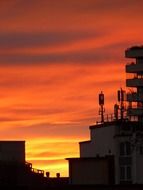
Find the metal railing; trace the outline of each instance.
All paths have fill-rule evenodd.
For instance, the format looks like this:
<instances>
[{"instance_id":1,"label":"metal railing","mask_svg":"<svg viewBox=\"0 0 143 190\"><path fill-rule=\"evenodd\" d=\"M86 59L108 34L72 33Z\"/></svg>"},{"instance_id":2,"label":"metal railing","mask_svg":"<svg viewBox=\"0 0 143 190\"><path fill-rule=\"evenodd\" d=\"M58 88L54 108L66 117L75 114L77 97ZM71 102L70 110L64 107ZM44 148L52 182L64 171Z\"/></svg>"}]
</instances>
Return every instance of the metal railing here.
<instances>
[{"instance_id":1,"label":"metal railing","mask_svg":"<svg viewBox=\"0 0 143 190\"><path fill-rule=\"evenodd\" d=\"M40 174L44 176L44 170L39 169L35 168L32 167L32 163L26 162L25 161L25 166L29 168L31 172L38 174Z\"/></svg>"}]
</instances>

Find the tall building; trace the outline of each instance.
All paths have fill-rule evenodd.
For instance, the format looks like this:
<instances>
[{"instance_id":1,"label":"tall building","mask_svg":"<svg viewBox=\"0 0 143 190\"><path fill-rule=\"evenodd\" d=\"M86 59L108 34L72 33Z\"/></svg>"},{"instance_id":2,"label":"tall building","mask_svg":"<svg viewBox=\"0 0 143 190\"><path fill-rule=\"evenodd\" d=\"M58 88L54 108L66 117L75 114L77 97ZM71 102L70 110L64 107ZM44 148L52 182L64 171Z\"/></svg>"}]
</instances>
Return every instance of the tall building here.
<instances>
[{"instance_id":1,"label":"tall building","mask_svg":"<svg viewBox=\"0 0 143 190\"><path fill-rule=\"evenodd\" d=\"M131 47L125 51L125 58L136 58L135 63L131 63L126 65L126 70L128 77L126 81L126 86L130 88L128 88L128 93L122 90L118 91L118 99L119 105L116 104L114 108L114 117L111 122L104 119L104 107L103 109L104 101L99 100L101 115L101 122L96 124L89 127L90 131L90 140L79 143L80 154L80 158L68 158L69 164L69 175L71 184L143 184L143 169L142 171L143 163L143 47ZM125 108L125 103L129 105Z\"/></svg>"},{"instance_id":2,"label":"tall building","mask_svg":"<svg viewBox=\"0 0 143 190\"><path fill-rule=\"evenodd\" d=\"M127 101L129 102L128 113L130 120L136 120L142 123L143 121L143 47L139 47L134 46L136 47L132 47L126 50L125 53L126 58L130 58L134 59L134 61L126 65L126 73L128 74L129 78L128 77L126 81L126 85L130 90L130 91L127 95Z\"/></svg>"}]
</instances>

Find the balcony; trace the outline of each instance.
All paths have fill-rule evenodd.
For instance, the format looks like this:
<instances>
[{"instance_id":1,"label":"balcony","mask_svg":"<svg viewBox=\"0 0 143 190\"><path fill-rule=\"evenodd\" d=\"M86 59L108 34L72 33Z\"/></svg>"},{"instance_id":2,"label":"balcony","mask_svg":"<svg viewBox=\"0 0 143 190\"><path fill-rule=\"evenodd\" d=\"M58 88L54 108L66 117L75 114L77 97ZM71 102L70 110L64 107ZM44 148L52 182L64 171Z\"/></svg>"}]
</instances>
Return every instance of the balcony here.
<instances>
[{"instance_id":1,"label":"balcony","mask_svg":"<svg viewBox=\"0 0 143 190\"><path fill-rule=\"evenodd\" d=\"M142 116L143 114L143 108L128 108L127 113L128 116Z\"/></svg>"},{"instance_id":2,"label":"balcony","mask_svg":"<svg viewBox=\"0 0 143 190\"><path fill-rule=\"evenodd\" d=\"M137 47L132 47L126 50L125 53L125 57L128 58L141 58L142 57L143 59L143 47L141 46L135 46Z\"/></svg>"},{"instance_id":3,"label":"balcony","mask_svg":"<svg viewBox=\"0 0 143 190\"><path fill-rule=\"evenodd\" d=\"M126 79L126 86L129 87L143 87L143 78L136 78L132 79Z\"/></svg>"},{"instance_id":4,"label":"balcony","mask_svg":"<svg viewBox=\"0 0 143 190\"><path fill-rule=\"evenodd\" d=\"M143 64L139 64L131 63L132 64L127 64L126 67L126 73L138 73L143 72Z\"/></svg>"},{"instance_id":5,"label":"balcony","mask_svg":"<svg viewBox=\"0 0 143 190\"><path fill-rule=\"evenodd\" d=\"M127 96L127 101L132 102L143 102L143 94L132 93L128 93Z\"/></svg>"}]
</instances>

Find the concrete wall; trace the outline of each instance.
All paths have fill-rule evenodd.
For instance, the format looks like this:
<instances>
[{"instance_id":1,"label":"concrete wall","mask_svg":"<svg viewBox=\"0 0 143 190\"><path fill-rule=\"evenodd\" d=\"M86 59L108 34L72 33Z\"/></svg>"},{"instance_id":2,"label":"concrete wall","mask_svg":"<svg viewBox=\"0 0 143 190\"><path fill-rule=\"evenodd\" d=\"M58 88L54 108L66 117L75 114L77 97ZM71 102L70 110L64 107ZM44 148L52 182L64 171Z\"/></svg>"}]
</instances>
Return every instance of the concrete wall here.
<instances>
[{"instance_id":1,"label":"concrete wall","mask_svg":"<svg viewBox=\"0 0 143 190\"><path fill-rule=\"evenodd\" d=\"M82 159L82 158L80 159L70 160L69 167L70 165L69 169L70 183L73 184L108 184L113 183L114 174L114 170L111 170L112 166L111 168L108 161L108 159L104 158L92 158ZM114 162L111 163L114 164ZM112 177L111 175L112 173Z\"/></svg>"},{"instance_id":2,"label":"concrete wall","mask_svg":"<svg viewBox=\"0 0 143 190\"><path fill-rule=\"evenodd\" d=\"M111 126L105 127L96 128L91 130L91 141L83 142L80 143L80 157L96 157L97 155L102 156L108 155L110 154L114 154L115 152L115 142L114 144L115 139L114 138L116 126L112 125Z\"/></svg>"},{"instance_id":3,"label":"concrete wall","mask_svg":"<svg viewBox=\"0 0 143 190\"><path fill-rule=\"evenodd\" d=\"M25 163L25 141L0 141L0 163L1 161L4 162L16 162Z\"/></svg>"},{"instance_id":4,"label":"concrete wall","mask_svg":"<svg viewBox=\"0 0 143 190\"><path fill-rule=\"evenodd\" d=\"M98 156L103 157L107 155L114 155L115 157L115 183L118 184L121 182L137 184L143 184L143 154L140 154L139 151L140 150L131 152L131 155L128 155L120 156L120 143L123 142L130 142L134 135L132 134L130 130L125 131L127 130L120 131L119 128L121 126L116 126L113 124L106 125L108 126L101 125L101 128L99 125L90 127L90 141L80 142L80 158L96 157ZM122 166L125 167L123 166L131 167L131 179L130 179L126 177L124 178L126 179L120 180L120 170ZM130 162L125 164L123 164L123 159L125 163L126 162ZM122 159L122 163L120 162L122 164L119 164L119 160L121 161ZM127 177L127 170L125 172ZM130 157L131 158L126 158L126 157ZM124 127L126 127L127 123ZM125 158L122 157L126 156L125 157Z\"/></svg>"}]
</instances>

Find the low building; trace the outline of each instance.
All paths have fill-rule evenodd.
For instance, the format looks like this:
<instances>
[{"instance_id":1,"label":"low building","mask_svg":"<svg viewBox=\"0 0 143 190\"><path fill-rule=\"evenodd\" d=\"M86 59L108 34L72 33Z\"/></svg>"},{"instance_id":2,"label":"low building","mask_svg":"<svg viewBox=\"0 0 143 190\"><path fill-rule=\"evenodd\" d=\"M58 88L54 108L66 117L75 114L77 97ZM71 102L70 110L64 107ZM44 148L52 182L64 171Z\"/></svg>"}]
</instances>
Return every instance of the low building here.
<instances>
[{"instance_id":1,"label":"low building","mask_svg":"<svg viewBox=\"0 0 143 190\"><path fill-rule=\"evenodd\" d=\"M83 184L86 185L104 184L105 185L110 184L114 184L114 166L113 161L114 163L114 157L112 156L99 157L97 156L98 157L94 157L76 158L71 158L67 159L69 162L69 168L70 184L83 185Z\"/></svg>"},{"instance_id":2,"label":"low building","mask_svg":"<svg viewBox=\"0 0 143 190\"><path fill-rule=\"evenodd\" d=\"M25 141L0 141L0 185L10 185L8 186L15 185L21 185L19 186L26 185L39 184L43 184L44 178L44 172L43 170L39 170L32 168L32 164L31 163L27 163L25 159Z\"/></svg>"}]
</instances>

